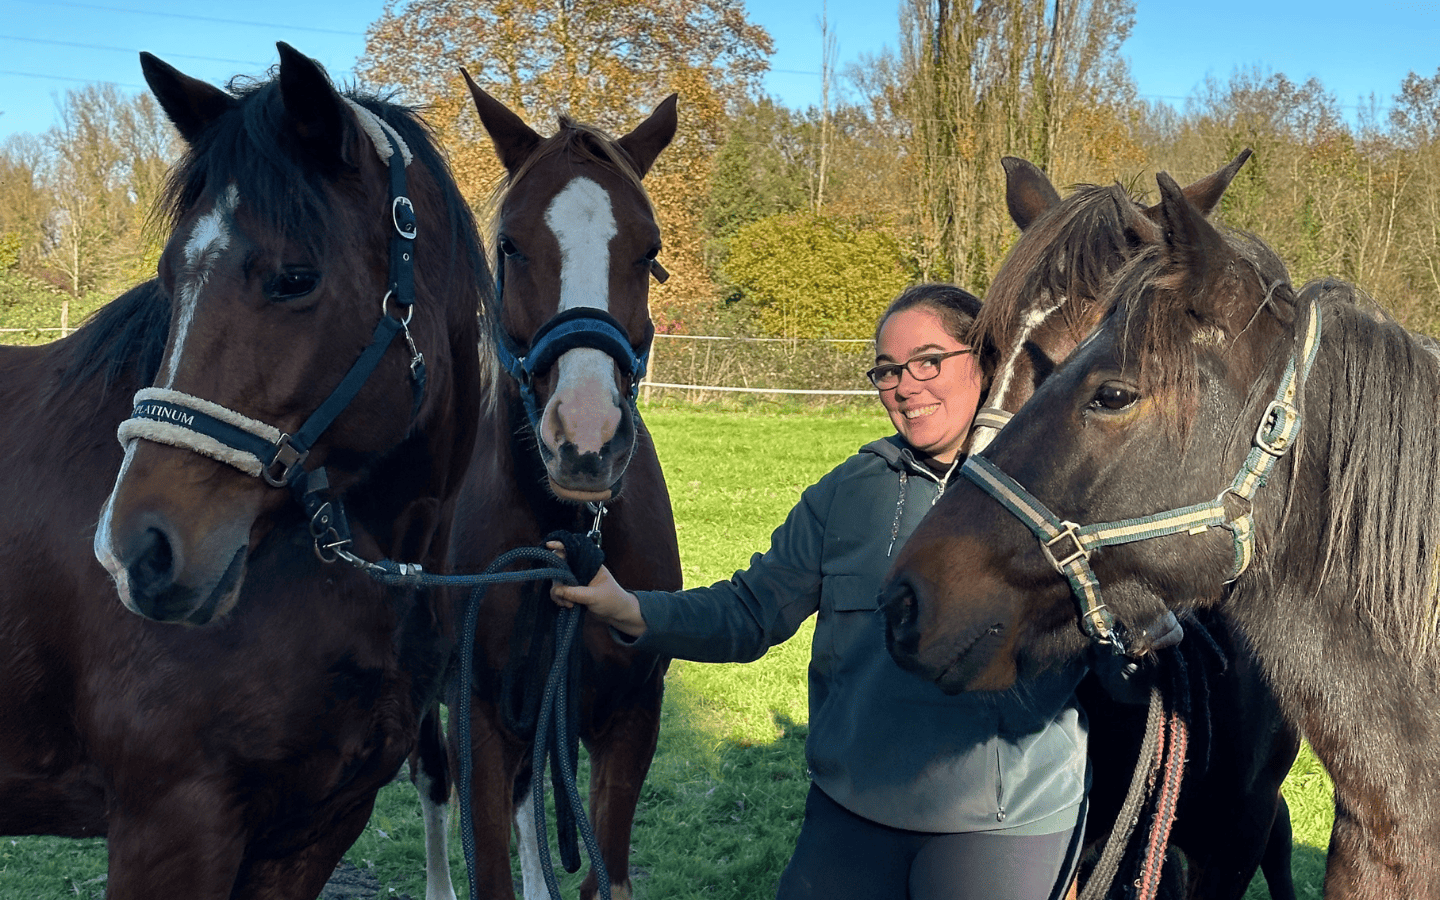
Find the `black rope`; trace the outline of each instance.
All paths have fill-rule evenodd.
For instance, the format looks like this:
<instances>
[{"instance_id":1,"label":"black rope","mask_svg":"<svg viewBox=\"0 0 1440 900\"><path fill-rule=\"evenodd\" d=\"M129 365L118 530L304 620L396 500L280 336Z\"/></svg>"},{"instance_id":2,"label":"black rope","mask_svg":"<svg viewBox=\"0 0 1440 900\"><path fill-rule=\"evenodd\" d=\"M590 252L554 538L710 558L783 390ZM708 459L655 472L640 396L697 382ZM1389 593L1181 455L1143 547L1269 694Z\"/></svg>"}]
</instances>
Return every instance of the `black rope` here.
<instances>
[{"instance_id":1,"label":"black rope","mask_svg":"<svg viewBox=\"0 0 1440 900\"><path fill-rule=\"evenodd\" d=\"M474 642L483 597L490 584L550 580L570 585L591 581L603 558L596 546L591 553L574 540L590 544L588 537L560 531L547 537L567 545L567 560L541 547L517 547L499 556L480 575L437 575L387 561L366 564L362 569L378 582L394 586L471 587L460 634L459 697L456 724L460 749L458 787L461 809L461 840L472 898L477 895L475 834L471 807L473 795L473 761L471 757L470 704L474 674ZM544 770L547 754L555 758L564 790L557 793L557 805L565 802L584 842L603 900L610 900L610 880L575 782L578 739L567 696L576 683L569 675L583 608L562 609L557 619L556 649L541 704L532 759L536 830L546 884L553 900L561 900L550 857L544 819ZM515 571L503 571L518 561L540 562L544 567ZM573 742L577 748L573 754L562 750Z\"/></svg>"}]
</instances>

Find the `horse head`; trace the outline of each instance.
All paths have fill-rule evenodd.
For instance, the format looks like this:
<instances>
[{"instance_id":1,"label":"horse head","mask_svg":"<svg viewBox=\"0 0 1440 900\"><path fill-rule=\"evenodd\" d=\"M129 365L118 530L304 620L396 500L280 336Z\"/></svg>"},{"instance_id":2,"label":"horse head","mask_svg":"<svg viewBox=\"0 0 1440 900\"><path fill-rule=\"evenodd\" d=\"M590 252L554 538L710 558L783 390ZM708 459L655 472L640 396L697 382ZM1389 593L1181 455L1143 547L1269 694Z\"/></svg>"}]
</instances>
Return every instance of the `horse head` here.
<instances>
[{"instance_id":1,"label":"horse head","mask_svg":"<svg viewBox=\"0 0 1440 900\"><path fill-rule=\"evenodd\" d=\"M971 336L971 346L989 346L997 353L991 390L969 440L969 452L979 453L1051 372L1097 324L1107 308L1102 301L1109 280L1145 243L1155 240L1161 206L1140 207L1118 183L1107 186L1082 185L1063 200L1046 175L1032 163L1016 157L1005 157L1007 209L1022 234L994 278ZM1184 195L1204 214L1209 216L1252 151L1245 149L1223 168L1185 187Z\"/></svg>"},{"instance_id":2,"label":"horse head","mask_svg":"<svg viewBox=\"0 0 1440 900\"><path fill-rule=\"evenodd\" d=\"M1111 480L1124 480L1139 467L1130 455L1122 467L1117 425L1145 407L1173 426L1178 395L1172 386L1138 407L1134 400L1135 376L1076 382L1074 375L1108 347L1114 365L1137 365L1136 349L1113 343L1135 327L1116 305L1117 282L1170 244L1169 257L1183 255L1175 230L1182 220L1196 243L1230 246L1205 220L1249 151L1218 172L1182 190L1163 175L1161 203L1144 209L1116 188L1083 188L1062 201L1034 167L1022 161L1009 162L1011 212L1024 233L998 275L977 327L996 329L988 339L1001 353L990 401L1015 416L965 472L969 476L989 462L1027 490L1064 523L1121 520L1136 505L1118 494L1097 505L1095 498ZM1078 652L1087 638L1077 624L1075 589L1049 560L1073 549L1066 538L1045 549L1035 535L969 477L949 490L901 552L883 592L888 642L896 661L951 690L1007 687L1021 672ZM1173 535L1146 545L1108 547L1094 555L1094 572L1103 585L1105 615L1121 621L1130 654L1144 654L1165 637L1168 614L1160 602L1174 596L1168 583L1109 575L1108 561L1180 542ZM1153 472L1151 484L1177 480L1173 457ZM1067 391L1086 394L1071 404L1041 402ZM1284 272L1272 254L1262 258L1273 280ZM1063 437L1089 441L1084 450L1066 451ZM1203 263L1203 249L1190 262Z\"/></svg>"},{"instance_id":3,"label":"horse head","mask_svg":"<svg viewBox=\"0 0 1440 900\"><path fill-rule=\"evenodd\" d=\"M496 222L498 309L491 318L506 366L518 383L552 492L562 500L600 502L616 494L637 439L636 395L654 332L648 305L649 279L668 277L656 259L661 247L660 231L641 180L676 131L676 99L673 94L631 132L614 140L595 129L562 119L557 134L544 139L510 110L473 83L465 74L479 113L506 171Z\"/></svg>"},{"instance_id":4,"label":"horse head","mask_svg":"<svg viewBox=\"0 0 1440 900\"><path fill-rule=\"evenodd\" d=\"M277 77L231 94L185 75L152 56L141 54L146 81L188 147L169 180L166 199L173 230L159 261L159 277L172 309L164 355L154 385L136 395L135 412L119 431L127 452L93 544L127 608L158 621L203 624L225 615L237 600L248 556L278 524L316 528L317 553L333 552L341 537L326 531L335 522L301 513L300 498L318 508L368 482L386 481L395 496L370 495L364 506L372 528L356 527L352 547L363 555L385 554L397 519L423 520L435 527L451 481L457 485L474 438L473 424L457 422L448 410L478 377L476 314L487 279L471 219L425 129L409 112L374 99L340 94L318 64L282 43Z\"/></svg>"}]
</instances>

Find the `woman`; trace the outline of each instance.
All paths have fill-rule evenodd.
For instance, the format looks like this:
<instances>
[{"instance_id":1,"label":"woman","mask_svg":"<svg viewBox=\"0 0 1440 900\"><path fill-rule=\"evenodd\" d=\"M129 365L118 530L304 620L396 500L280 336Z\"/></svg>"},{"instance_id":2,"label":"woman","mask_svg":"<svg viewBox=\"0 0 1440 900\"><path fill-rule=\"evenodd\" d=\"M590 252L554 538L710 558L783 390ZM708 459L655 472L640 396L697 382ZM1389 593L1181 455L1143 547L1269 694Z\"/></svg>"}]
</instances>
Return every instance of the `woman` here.
<instances>
[{"instance_id":1,"label":"woman","mask_svg":"<svg viewBox=\"0 0 1440 900\"><path fill-rule=\"evenodd\" d=\"M752 661L792 635L809 615L817 614L810 670L807 756L812 782L797 846L778 887L779 900L912 897L916 900L1038 900L1063 896L1071 878L1081 829L1087 776L1085 721L1072 693L1085 667L1049 671L1006 692L950 695L900 669L887 652L876 599L890 559L954 476L987 382L978 353L961 339L981 307L977 298L951 285L925 284L907 290L888 306L876 327L876 365L868 373L898 433L867 445L805 491L766 551L728 581L675 593L626 591L602 568L589 586L552 588L556 603L585 605L626 640L660 655L709 662Z\"/></svg>"}]
</instances>

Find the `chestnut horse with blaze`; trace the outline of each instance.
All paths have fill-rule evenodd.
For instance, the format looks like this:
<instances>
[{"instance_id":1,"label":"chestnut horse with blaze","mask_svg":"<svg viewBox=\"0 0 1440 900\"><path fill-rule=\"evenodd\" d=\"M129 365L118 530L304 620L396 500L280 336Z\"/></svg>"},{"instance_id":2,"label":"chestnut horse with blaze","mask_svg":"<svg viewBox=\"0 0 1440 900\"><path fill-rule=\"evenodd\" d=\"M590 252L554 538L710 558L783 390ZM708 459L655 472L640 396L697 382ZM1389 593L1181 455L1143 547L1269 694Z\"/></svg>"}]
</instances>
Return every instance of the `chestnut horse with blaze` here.
<instances>
[{"instance_id":1,"label":"chestnut horse with blaze","mask_svg":"<svg viewBox=\"0 0 1440 900\"><path fill-rule=\"evenodd\" d=\"M480 394L476 317L490 280L472 219L428 130L410 111L372 98L337 92L317 64L281 43L277 77L226 93L144 54L145 79L188 147L167 187L172 232L159 262L159 276L112 303L74 335L39 348L0 348L0 453L6 461L0 487L0 650L0 833L107 837L109 899L304 900L315 897L369 818L376 794L412 753L424 714L434 707L453 648L444 593L382 586L335 555L399 559L446 571L452 513L474 438L473 412Z\"/></svg>"},{"instance_id":2,"label":"chestnut horse with blaze","mask_svg":"<svg viewBox=\"0 0 1440 900\"><path fill-rule=\"evenodd\" d=\"M676 590L682 581L671 505L653 443L635 407L636 394L654 330L648 307L649 279L667 277L656 259L661 246L659 228L641 180L676 130L675 97L668 98L641 124L619 139L562 118L557 134L544 139L501 103L470 82L480 117L508 174L498 198L495 244L499 251L495 305L485 312L499 351L489 359L492 390L478 407L481 427L462 493L453 543L454 564L460 571L477 571L509 547L540 544L552 530L599 531L606 564L622 582L635 588ZM548 582L492 586L481 606L472 685L471 747L459 747L451 722L452 753L470 753L476 778L471 810L477 853L475 885L481 897L505 897L513 893L509 851L512 820L518 828L526 897L544 896L534 836L530 781L545 774L529 770L540 688L554 650L556 607L549 601ZM590 817L615 898L629 897L630 833L640 790L656 747L666 660L628 650L601 624L587 619L579 640L577 730L591 758ZM598 887L593 869L582 884L582 896L595 897ZM446 793L438 781L431 802L443 802ZM574 872L578 856L565 864Z\"/></svg>"}]
</instances>

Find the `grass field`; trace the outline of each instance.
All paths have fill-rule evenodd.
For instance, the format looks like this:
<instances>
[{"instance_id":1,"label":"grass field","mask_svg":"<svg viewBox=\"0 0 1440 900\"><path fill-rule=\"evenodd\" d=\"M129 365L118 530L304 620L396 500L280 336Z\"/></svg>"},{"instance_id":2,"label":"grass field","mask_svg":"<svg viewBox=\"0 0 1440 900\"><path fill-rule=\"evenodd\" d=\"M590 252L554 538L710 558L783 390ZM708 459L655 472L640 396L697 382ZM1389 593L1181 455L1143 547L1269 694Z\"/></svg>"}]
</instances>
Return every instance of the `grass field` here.
<instances>
[{"instance_id":1,"label":"grass field","mask_svg":"<svg viewBox=\"0 0 1440 900\"><path fill-rule=\"evenodd\" d=\"M710 665L676 662L670 668L660 746L642 798L633 839L636 894L642 900L769 900L797 833L807 786L803 749L806 732L806 672L811 631L806 627L793 639L748 665ZM867 441L891 431L880 411L708 410L650 405L644 412L659 448L674 505L687 586L725 578L768 545L769 532L781 522L804 488ZM37 838L0 840L0 899L100 898L104 889L104 842ZM382 791L369 827L346 859L376 877L381 897L424 897L422 833L418 803L408 783L396 783ZM1307 749L1284 786L1295 827L1295 870L1300 898L1317 898L1332 814L1329 781ZM452 840L452 869L462 896L466 893L458 840ZM1269 897L1260 878L1246 900ZM565 878L566 896L574 897L578 876Z\"/></svg>"}]
</instances>

